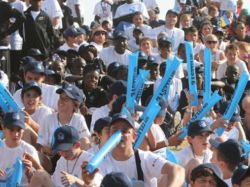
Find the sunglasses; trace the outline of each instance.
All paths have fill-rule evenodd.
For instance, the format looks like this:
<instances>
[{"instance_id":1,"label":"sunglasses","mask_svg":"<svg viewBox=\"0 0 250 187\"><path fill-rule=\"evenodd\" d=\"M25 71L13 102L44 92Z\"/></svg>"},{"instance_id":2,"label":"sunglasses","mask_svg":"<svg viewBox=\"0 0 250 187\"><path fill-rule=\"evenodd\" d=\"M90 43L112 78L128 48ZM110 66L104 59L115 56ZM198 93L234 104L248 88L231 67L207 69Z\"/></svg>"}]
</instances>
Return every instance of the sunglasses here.
<instances>
[{"instance_id":1,"label":"sunglasses","mask_svg":"<svg viewBox=\"0 0 250 187\"><path fill-rule=\"evenodd\" d=\"M97 33L96 31L94 35L99 36L99 35L103 35L107 34L103 31L97 31Z\"/></svg>"},{"instance_id":2,"label":"sunglasses","mask_svg":"<svg viewBox=\"0 0 250 187\"><path fill-rule=\"evenodd\" d=\"M218 42L216 41L207 41L208 44L216 44Z\"/></svg>"}]
</instances>

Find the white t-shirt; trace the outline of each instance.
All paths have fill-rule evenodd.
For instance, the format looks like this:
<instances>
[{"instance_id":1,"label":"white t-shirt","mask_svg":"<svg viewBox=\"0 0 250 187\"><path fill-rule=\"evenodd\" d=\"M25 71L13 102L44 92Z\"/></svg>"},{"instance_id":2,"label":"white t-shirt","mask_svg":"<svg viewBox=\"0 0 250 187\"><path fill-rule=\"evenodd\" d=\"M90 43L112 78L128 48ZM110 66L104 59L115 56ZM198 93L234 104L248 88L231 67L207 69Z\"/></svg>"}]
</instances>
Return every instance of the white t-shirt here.
<instances>
[{"instance_id":1,"label":"white t-shirt","mask_svg":"<svg viewBox=\"0 0 250 187\"><path fill-rule=\"evenodd\" d=\"M70 47L66 42L57 49L63 51L64 51L68 52L66 51L71 50L78 51L79 46L78 46L76 43L74 47Z\"/></svg>"},{"instance_id":2,"label":"white t-shirt","mask_svg":"<svg viewBox=\"0 0 250 187\"><path fill-rule=\"evenodd\" d=\"M41 145L46 146L51 146L51 143L53 135L54 132L57 128L62 126L58 120L58 113L54 113L50 115L49 115L43 119L40 125L37 142L38 143ZM78 132L80 139L84 138L88 138L90 137L90 133L87 127L85 119L81 114L75 113L74 113L68 125L76 128Z\"/></svg>"},{"instance_id":3,"label":"white t-shirt","mask_svg":"<svg viewBox=\"0 0 250 187\"><path fill-rule=\"evenodd\" d=\"M113 46L107 48L105 48L100 52L99 56L103 61L107 68L109 64L113 62L118 62L123 65L128 65L129 63L129 55L132 53L128 50L125 50L124 54L120 54L116 52Z\"/></svg>"},{"instance_id":4,"label":"white t-shirt","mask_svg":"<svg viewBox=\"0 0 250 187\"><path fill-rule=\"evenodd\" d=\"M157 143L160 142L165 141L166 139L166 137L163 131L160 126L160 125L155 124L153 123L151 127L151 130L155 138Z\"/></svg>"},{"instance_id":5,"label":"white t-shirt","mask_svg":"<svg viewBox=\"0 0 250 187\"><path fill-rule=\"evenodd\" d=\"M89 43L89 45L93 45L97 50L98 54L102 51L103 47L103 45L102 44L98 44L92 41L92 42Z\"/></svg>"},{"instance_id":6,"label":"white t-shirt","mask_svg":"<svg viewBox=\"0 0 250 187\"><path fill-rule=\"evenodd\" d=\"M45 0L42 5L42 10L44 10L48 15L51 21L55 18L60 18L59 28L62 28L62 23L63 13L59 3L57 0Z\"/></svg>"},{"instance_id":7,"label":"white t-shirt","mask_svg":"<svg viewBox=\"0 0 250 187\"><path fill-rule=\"evenodd\" d=\"M136 40L133 38L131 38L128 42L128 47L130 51L134 53L135 52L139 50L139 45L136 44Z\"/></svg>"},{"instance_id":8,"label":"white t-shirt","mask_svg":"<svg viewBox=\"0 0 250 187\"><path fill-rule=\"evenodd\" d=\"M11 50L22 50L23 39L22 38L20 35L18 30L14 32L10 35L10 42ZM18 10L21 13L23 13L27 8L26 4L23 2L19 0L17 0L15 1L10 3L10 6L14 9ZM14 19L13 21L15 21Z\"/></svg>"},{"instance_id":9,"label":"white t-shirt","mask_svg":"<svg viewBox=\"0 0 250 187\"><path fill-rule=\"evenodd\" d=\"M53 109L57 110L57 103L59 98L59 94L56 93L56 90L59 89L55 86L46 84L41 84L42 96L42 102L49 107ZM16 91L13 96L16 102L19 106L21 108L23 108L24 107L22 102L21 93L22 89L20 89Z\"/></svg>"},{"instance_id":10,"label":"white t-shirt","mask_svg":"<svg viewBox=\"0 0 250 187\"><path fill-rule=\"evenodd\" d=\"M99 146L97 145L93 145L92 147L87 150L87 152L92 154L95 155L99 150Z\"/></svg>"},{"instance_id":11,"label":"white t-shirt","mask_svg":"<svg viewBox=\"0 0 250 187\"><path fill-rule=\"evenodd\" d=\"M174 77L172 80L172 84L171 82L169 91L168 100L168 106L173 110L171 111L176 111L179 104L180 92L181 94L182 88L182 83L180 79ZM162 80L162 78L158 78L155 83L154 86L154 93L155 93L160 84Z\"/></svg>"},{"instance_id":12,"label":"white t-shirt","mask_svg":"<svg viewBox=\"0 0 250 187\"><path fill-rule=\"evenodd\" d=\"M226 77L225 73L226 73L227 66L228 66L227 62L223 62L225 63L220 64L216 73L217 73L217 79L219 79L219 80L223 78L224 77ZM240 75L243 71L246 71L249 76L249 74L248 70L245 63L245 62L242 61L238 59L239 60L237 60L235 65L239 67L239 71Z\"/></svg>"},{"instance_id":13,"label":"white t-shirt","mask_svg":"<svg viewBox=\"0 0 250 187\"><path fill-rule=\"evenodd\" d=\"M201 53L199 52L203 50L204 50L205 46L201 43L197 43L195 47L194 48L194 55Z\"/></svg>"},{"instance_id":14,"label":"white t-shirt","mask_svg":"<svg viewBox=\"0 0 250 187\"><path fill-rule=\"evenodd\" d=\"M143 33L145 37L151 36L151 31L153 29L149 26L145 24L142 24L144 25L138 27ZM134 38L133 36L133 32L135 28L135 25L132 25L134 26L130 27L127 29L125 34L127 35L128 39L130 39Z\"/></svg>"},{"instance_id":15,"label":"white t-shirt","mask_svg":"<svg viewBox=\"0 0 250 187\"><path fill-rule=\"evenodd\" d=\"M100 20L101 22L105 20L112 21L113 18L112 17L111 5L108 3L101 1L97 3L96 3L93 14L99 16L100 18Z\"/></svg>"},{"instance_id":16,"label":"white t-shirt","mask_svg":"<svg viewBox=\"0 0 250 187\"><path fill-rule=\"evenodd\" d=\"M181 63L178 68L176 72L175 77L176 78L180 79L184 77L183 67L183 63ZM156 55L158 56L155 56L156 61L159 65L164 62L165 63L167 59L163 59L160 55ZM172 61L174 58L174 54L173 56L172 53L169 57Z\"/></svg>"},{"instance_id":17,"label":"white t-shirt","mask_svg":"<svg viewBox=\"0 0 250 187\"><path fill-rule=\"evenodd\" d=\"M210 159L212 158L212 151L209 150L211 149L207 149L204 154L203 156L194 156L193 152L190 145L189 146L181 150L176 152L176 157L179 162L180 165L184 167L188 164L190 160L194 158L199 160L202 163L210 163Z\"/></svg>"},{"instance_id":18,"label":"white t-shirt","mask_svg":"<svg viewBox=\"0 0 250 187\"><path fill-rule=\"evenodd\" d=\"M117 18L127 15L137 12L141 12L142 14L145 18L149 18L149 16L147 10L147 9L144 3L138 2L134 2L130 4L125 3L119 6L116 11L114 18Z\"/></svg>"},{"instance_id":19,"label":"white t-shirt","mask_svg":"<svg viewBox=\"0 0 250 187\"><path fill-rule=\"evenodd\" d=\"M64 187L64 186L61 181L61 177L63 176L60 171L64 171L80 179L82 179L82 174L81 176L82 171L81 166L84 161L89 161L92 157L93 156L91 153L84 151L83 151L80 156L80 157L73 160L66 160L66 159L62 157L57 161L57 165L56 166L55 171L52 176L52 180L55 186L56 187ZM96 181L98 185L100 185L102 178L102 177L98 172L94 179L95 183Z\"/></svg>"},{"instance_id":20,"label":"white t-shirt","mask_svg":"<svg viewBox=\"0 0 250 187\"><path fill-rule=\"evenodd\" d=\"M162 25L162 26L157 27L151 30L153 36L154 33L154 38L157 39L158 34L162 32L166 32L167 33L169 38L170 38L172 45L172 51L175 53L177 53L178 48L181 43L184 43L184 31L178 28L174 27L173 29L169 29L164 26L166 25Z\"/></svg>"},{"instance_id":21,"label":"white t-shirt","mask_svg":"<svg viewBox=\"0 0 250 187\"><path fill-rule=\"evenodd\" d=\"M228 186L229 187L233 187L232 183L231 178L227 179L223 179L223 180Z\"/></svg>"},{"instance_id":22,"label":"white t-shirt","mask_svg":"<svg viewBox=\"0 0 250 187\"><path fill-rule=\"evenodd\" d=\"M108 105L103 105L105 106L102 106L98 108L95 108L97 109L93 112L91 122L90 128L90 132L93 133L94 125L97 120L101 118L109 116L110 108L109 109Z\"/></svg>"},{"instance_id":23,"label":"white t-shirt","mask_svg":"<svg viewBox=\"0 0 250 187\"><path fill-rule=\"evenodd\" d=\"M52 114L53 113L52 109L44 105L41 105L34 113L30 115L33 120L40 125L40 124L44 118L48 115Z\"/></svg>"},{"instance_id":24,"label":"white t-shirt","mask_svg":"<svg viewBox=\"0 0 250 187\"><path fill-rule=\"evenodd\" d=\"M141 162L141 167L143 172L144 178L144 186L147 187L157 187L157 182L156 178L158 178L162 176L161 172L163 167L168 161L160 156L148 151L147 152L139 150L139 155ZM103 176L113 171L114 172L121 172L125 174L130 178L138 181L135 157L133 154L128 160L124 161L118 161L114 159L111 153L109 153L107 157L103 163L103 167L100 170L103 175Z\"/></svg>"},{"instance_id":25,"label":"white t-shirt","mask_svg":"<svg viewBox=\"0 0 250 187\"><path fill-rule=\"evenodd\" d=\"M80 12L82 19L84 16L84 2L86 1L82 0L67 0L66 3L67 6L71 9L73 18L77 18L76 10L75 9L75 5L80 5Z\"/></svg>"},{"instance_id":26,"label":"white t-shirt","mask_svg":"<svg viewBox=\"0 0 250 187\"><path fill-rule=\"evenodd\" d=\"M35 148L31 145L22 140L21 139L21 144L14 148L9 148L5 143L5 141L3 141L3 145L0 148L0 169L7 171L11 169L12 169L18 157L21 159L23 158L23 154L26 153L27 153L34 157L38 163L40 163L39 159L38 154ZM24 173L23 176L21 183L21 186L27 186L28 184L28 180ZM9 172L5 172L7 173Z\"/></svg>"},{"instance_id":27,"label":"white t-shirt","mask_svg":"<svg viewBox=\"0 0 250 187\"><path fill-rule=\"evenodd\" d=\"M0 81L7 89L9 85L9 80L7 74L6 74L2 71L0 69L0 76L1 76Z\"/></svg>"}]
</instances>

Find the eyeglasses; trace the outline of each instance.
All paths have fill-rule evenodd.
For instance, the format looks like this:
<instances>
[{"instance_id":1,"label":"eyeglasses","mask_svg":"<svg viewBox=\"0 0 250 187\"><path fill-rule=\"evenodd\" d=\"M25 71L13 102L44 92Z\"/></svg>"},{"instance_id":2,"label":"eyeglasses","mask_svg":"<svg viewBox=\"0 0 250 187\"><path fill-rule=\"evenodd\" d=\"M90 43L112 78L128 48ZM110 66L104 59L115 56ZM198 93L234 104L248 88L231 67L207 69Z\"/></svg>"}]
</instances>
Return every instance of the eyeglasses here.
<instances>
[{"instance_id":1,"label":"eyeglasses","mask_svg":"<svg viewBox=\"0 0 250 187\"><path fill-rule=\"evenodd\" d=\"M208 44L215 44L219 41L207 41Z\"/></svg>"},{"instance_id":2,"label":"eyeglasses","mask_svg":"<svg viewBox=\"0 0 250 187\"><path fill-rule=\"evenodd\" d=\"M98 31L93 34L97 36L101 35L103 35L107 34L103 31Z\"/></svg>"}]
</instances>

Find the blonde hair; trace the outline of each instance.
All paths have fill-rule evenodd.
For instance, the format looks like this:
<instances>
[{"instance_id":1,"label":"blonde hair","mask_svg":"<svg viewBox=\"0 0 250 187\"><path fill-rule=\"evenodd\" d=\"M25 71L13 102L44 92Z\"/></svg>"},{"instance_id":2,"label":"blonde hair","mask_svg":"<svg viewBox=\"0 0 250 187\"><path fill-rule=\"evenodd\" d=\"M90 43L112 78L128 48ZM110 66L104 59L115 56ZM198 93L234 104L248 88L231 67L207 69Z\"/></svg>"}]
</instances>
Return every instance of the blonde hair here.
<instances>
[{"instance_id":1,"label":"blonde hair","mask_svg":"<svg viewBox=\"0 0 250 187\"><path fill-rule=\"evenodd\" d=\"M205 38L205 41L214 40L218 41L218 39L216 35L212 34L208 34Z\"/></svg>"},{"instance_id":2,"label":"blonde hair","mask_svg":"<svg viewBox=\"0 0 250 187\"><path fill-rule=\"evenodd\" d=\"M239 50L241 50L245 52L250 53L250 44L246 42L245 42L240 41L236 42L237 47L238 45Z\"/></svg>"}]
</instances>

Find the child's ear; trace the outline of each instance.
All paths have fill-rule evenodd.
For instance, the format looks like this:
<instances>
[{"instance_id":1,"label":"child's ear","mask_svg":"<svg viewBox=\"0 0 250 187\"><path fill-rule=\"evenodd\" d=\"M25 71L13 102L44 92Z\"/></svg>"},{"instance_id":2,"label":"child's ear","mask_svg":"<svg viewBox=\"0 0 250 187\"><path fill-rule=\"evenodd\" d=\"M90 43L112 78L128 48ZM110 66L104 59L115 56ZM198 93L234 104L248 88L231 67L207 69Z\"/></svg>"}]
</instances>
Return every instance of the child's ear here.
<instances>
[{"instance_id":1,"label":"child's ear","mask_svg":"<svg viewBox=\"0 0 250 187\"><path fill-rule=\"evenodd\" d=\"M80 148L81 146L81 145L80 141L78 141L74 144L74 148Z\"/></svg>"},{"instance_id":2,"label":"child's ear","mask_svg":"<svg viewBox=\"0 0 250 187\"><path fill-rule=\"evenodd\" d=\"M191 136L187 136L187 140L189 144L191 144L193 139Z\"/></svg>"}]
</instances>

